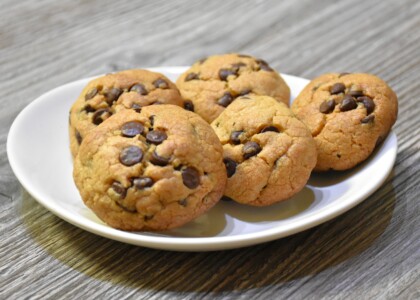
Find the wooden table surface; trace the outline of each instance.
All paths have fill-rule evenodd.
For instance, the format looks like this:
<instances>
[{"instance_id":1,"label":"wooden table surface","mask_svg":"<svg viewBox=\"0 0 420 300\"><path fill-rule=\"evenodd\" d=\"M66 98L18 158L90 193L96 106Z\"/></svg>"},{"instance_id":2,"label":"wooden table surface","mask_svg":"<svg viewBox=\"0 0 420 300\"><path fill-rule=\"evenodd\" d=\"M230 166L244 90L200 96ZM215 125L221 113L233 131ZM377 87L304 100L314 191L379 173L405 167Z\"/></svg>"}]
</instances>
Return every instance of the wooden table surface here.
<instances>
[{"instance_id":1,"label":"wooden table surface","mask_svg":"<svg viewBox=\"0 0 420 300\"><path fill-rule=\"evenodd\" d=\"M0 5L0 89L2 97L0 109L0 299L237 299L420 299L420 203L419 199L420 73L420 1L413 0L387 1L374 0L340 1L136 1L25 1L3 0ZM289 237L251 247L226 251L187 253L154 250L125 244L94 235L61 220L35 201L19 184L9 165L6 152L7 135L13 120L21 110L38 96L59 85L92 75L137 67L187 65L207 55L228 52L248 53L264 59L280 72L310 78L328 72L366 72L376 74L386 80L399 96L399 118L393 129L398 137L398 155L394 169L382 187L358 206L329 222Z\"/></svg>"}]
</instances>

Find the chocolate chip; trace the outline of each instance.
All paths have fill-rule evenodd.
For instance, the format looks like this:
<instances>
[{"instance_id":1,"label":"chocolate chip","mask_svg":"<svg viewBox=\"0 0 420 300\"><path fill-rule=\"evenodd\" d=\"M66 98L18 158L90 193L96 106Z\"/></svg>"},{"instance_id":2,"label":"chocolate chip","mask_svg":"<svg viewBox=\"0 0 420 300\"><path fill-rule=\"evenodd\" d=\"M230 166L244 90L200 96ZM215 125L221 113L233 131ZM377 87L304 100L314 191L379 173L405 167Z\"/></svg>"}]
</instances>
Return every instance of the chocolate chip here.
<instances>
[{"instance_id":1,"label":"chocolate chip","mask_svg":"<svg viewBox=\"0 0 420 300\"><path fill-rule=\"evenodd\" d=\"M111 186L111 187L117 195L118 194L121 199L124 199L126 196L126 192L127 192L125 187L119 182L118 181L114 181Z\"/></svg>"},{"instance_id":2,"label":"chocolate chip","mask_svg":"<svg viewBox=\"0 0 420 300\"><path fill-rule=\"evenodd\" d=\"M138 177L133 179L133 184L137 190L138 189L141 190L145 188L150 187L154 184L154 181L149 177Z\"/></svg>"},{"instance_id":3,"label":"chocolate chip","mask_svg":"<svg viewBox=\"0 0 420 300\"><path fill-rule=\"evenodd\" d=\"M230 139L233 144L237 145L241 143L240 136L243 132L244 131L233 131L230 136Z\"/></svg>"},{"instance_id":4,"label":"chocolate chip","mask_svg":"<svg viewBox=\"0 0 420 300\"><path fill-rule=\"evenodd\" d=\"M260 132L260 133L269 132L267 131L275 132L279 132L278 128L277 128L273 126L266 126L268 127L264 127Z\"/></svg>"},{"instance_id":5,"label":"chocolate chip","mask_svg":"<svg viewBox=\"0 0 420 300\"><path fill-rule=\"evenodd\" d=\"M167 135L164 131L156 130L152 130L154 131L149 131L146 136L147 143L148 142L157 145L161 143L165 140L167 139Z\"/></svg>"},{"instance_id":6,"label":"chocolate chip","mask_svg":"<svg viewBox=\"0 0 420 300\"><path fill-rule=\"evenodd\" d=\"M348 94L356 98L359 97L363 96L363 90L359 87L354 85L352 86L351 86L349 91Z\"/></svg>"},{"instance_id":7,"label":"chocolate chip","mask_svg":"<svg viewBox=\"0 0 420 300\"><path fill-rule=\"evenodd\" d=\"M86 113L94 112L97 110L90 105L86 105L83 109L85 112L86 110Z\"/></svg>"},{"instance_id":8,"label":"chocolate chip","mask_svg":"<svg viewBox=\"0 0 420 300\"><path fill-rule=\"evenodd\" d=\"M341 72L338 76L338 78L343 77L343 76L351 74L352 73L344 72L342 74Z\"/></svg>"},{"instance_id":9,"label":"chocolate chip","mask_svg":"<svg viewBox=\"0 0 420 300\"><path fill-rule=\"evenodd\" d=\"M227 78L232 75L235 76L237 75L237 72L235 70L229 69L220 69L219 72L219 78L224 81L227 81Z\"/></svg>"},{"instance_id":10,"label":"chocolate chip","mask_svg":"<svg viewBox=\"0 0 420 300\"><path fill-rule=\"evenodd\" d=\"M234 99L232 95L228 92L225 92L223 96L217 101L218 104L224 107L226 107L231 103L232 103Z\"/></svg>"},{"instance_id":11,"label":"chocolate chip","mask_svg":"<svg viewBox=\"0 0 420 300\"><path fill-rule=\"evenodd\" d=\"M251 56L249 55L243 54L239 54L236 56L244 58L251 58Z\"/></svg>"},{"instance_id":12,"label":"chocolate chip","mask_svg":"<svg viewBox=\"0 0 420 300\"><path fill-rule=\"evenodd\" d=\"M233 160L229 158L224 158L223 161L226 167L227 175L228 178L232 177L235 173L236 171L237 163Z\"/></svg>"},{"instance_id":13,"label":"chocolate chip","mask_svg":"<svg viewBox=\"0 0 420 300\"><path fill-rule=\"evenodd\" d=\"M100 109L95 112L92 117L92 121L95 125L99 125L100 124L105 120L112 115L112 112L107 108L103 108L105 109Z\"/></svg>"},{"instance_id":14,"label":"chocolate chip","mask_svg":"<svg viewBox=\"0 0 420 300\"><path fill-rule=\"evenodd\" d=\"M340 106L340 110L344 112L345 111L347 111L355 109L357 106L357 104L355 100L352 96L348 95L345 95L342 101Z\"/></svg>"},{"instance_id":15,"label":"chocolate chip","mask_svg":"<svg viewBox=\"0 0 420 300\"><path fill-rule=\"evenodd\" d=\"M161 166L165 166L169 163L170 159L169 158L165 158L160 156L154 151L152 154L151 159L150 157L150 162L155 165Z\"/></svg>"},{"instance_id":16,"label":"chocolate chip","mask_svg":"<svg viewBox=\"0 0 420 300\"><path fill-rule=\"evenodd\" d=\"M342 83L336 83L331 87L330 92L332 94L337 94L341 93L345 91L345 85Z\"/></svg>"},{"instance_id":17,"label":"chocolate chip","mask_svg":"<svg viewBox=\"0 0 420 300\"><path fill-rule=\"evenodd\" d=\"M119 158L120 162L126 166L130 166L134 165L138 163L142 160L143 156L143 150L136 146L128 146L121 151Z\"/></svg>"},{"instance_id":18,"label":"chocolate chip","mask_svg":"<svg viewBox=\"0 0 420 300\"><path fill-rule=\"evenodd\" d=\"M138 113L142 112L141 111L141 105L137 104L138 103L133 103L131 107L132 109Z\"/></svg>"},{"instance_id":19,"label":"chocolate chip","mask_svg":"<svg viewBox=\"0 0 420 300\"><path fill-rule=\"evenodd\" d=\"M185 76L185 81L197 80L199 79L199 75L196 73L192 73L194 72L187 74L186 78Z\"/></svg>"},{"instance_id":20,"label":"chocolate chip","mask_svg":"<svg viewBox=\"0 0 420 300\"><path fill-rule=\"evenodd\" d=\"M183 184L190 189L194 189L199 185L200 181L200 175L197 169L196 169L192 167L188 167L182 170L182 174Z\"/></svg>"},{"instance_id":21,"label":"chocolate chip","mask_svg":"<svg viewBox=\"0 0 420 300\"><path fill-rule=\"evenodd\" d=\"M244 159L247 159L257 154L262 150L259 144L255 142L250 141L246 143L245 143L243 148L242 151Z\"/></svg>"},{"instance_id":22,"label":"chocolate chip","mask_svg":"<svg viewBox=\"0 0 420 300\"><path fill-rule=\"evenodd\" d=\"M361 123L370 123L374 121L375 116L372 114L369 115L365 117L361 120Z\"/></svg>"},{"instance_id":23,"label":"chocolate chip","mask_svg":"<svg viewBox=\"0 0 420 300\"><path fill-rule=\"evenodd\" d=\"M261 59L258 59L257 62L259 65L260 69L266 71L270 71L268 72L274 71L269 65L267 62Z\"/></svg>"},{"instance_id":24,"label":"chocolate chip","mask_svg":"<svg viewBox=\"0 0 420 300\"><path fill-rule=\"evenodd\" d=\"M123 125L121 129L121 132L123 136L128 137L134 137L143 133L144 129L144 126L140 123L136 121L132 121L124 124Z\"/></svg>"},{"instance_id":25,"label":"chocolate chip","mask_svg":"<svg viewBox=\"0 0 420 300\"><path fill-rule=\"evenodd\" d=\"M181 199L183 200L179 200L178 203L180 205L184 207L188 206L187 205L187 199Z\"/></svg>"},{"instance_id":26,"label":"chocolate chip","mask_svg":"<svg viewBox=\"0 0 420 300\"><path fill-rule=\"evenodd\" d=\"M237 75L237 73L241 67L248 66L245 63L241 62L233 64L232 63L232 68L235 72Z\"/></svg>"},{"instance_id":27,"label":"chocolate chip","mask_svg":"<svg viewBox=\"0 0 420 300\"><path fill-rule=\"evenodd\" d=\"M140 83L133 85L130 89L131 92L136 92L141 95L147 95L148 93L148 92L144 85Z\"/></svg>"},{"instance_id":28,"label":"chocolate chip","mask_svg":"<svg viewBox=\"0 0 420 300\"><path fill-rule=\"evenodd\" d=\"M164 89L168 89L169 87L169 85L164 79L160 78L156 80L153 83L156 88Z\"/></svg>"},{"instance_id":29,"label":"chocolate chip","mask_svg":"<svg viewBox=\"0 0 420 300\"><path fill-rule=\"evenodd\" d=\"M82 137L79 131L76 130L75 132L75 136L78 143L80 145L82 141Z\"/></svg>"},{"instance_id":30,"label":"chocolate chip","mask_svg":"<svg viewBox=\"0 0 420 300\"><path fill-rule=\"evenodd\" d=\"M364 97L360 97L356 100L359 102L362 102L364 105L366 109L368 115L373 112L374 108L375 108L375 104L371 98L366 96L362 96Z\"/></svg>"},{"instance_id":31,"label":"chocolate chip","mask_svg":"<svg viewBox=\"0 0 420 300\"><path fill-rule=\"evenodd\" d=\"M334 100L327 100L329 101L325 101L320 105L319 110L321 113L328 114L334 111L335 106L336 104Z\"/></svg>"},{"instance_id":32,"label":"chocolate chip","mask_svg":"<svg viewBox=\"0 0 420 300\"><path fill-rule=\"evenodd\" d=\"M123 92L121 89L117 88L111 88L111 89L105 92L104 94L107 102L109 106L113 106L112 105L119 97L122 93Z\"/></svg>"},{"instance_id":33,"label":"chocolate chip","mask_svg":"<svg viewBox=\"0 0 420 300\"><path fill-rule=\"evenodd\" d=\"M194 105L192 101L190 100L185 100L184 103L184 109L186 109L186 110L194 112Z\"/></svg>"},{"instance_id":34,"label":"chocolate chip","mask_svg":"<svg viewBox=\"0 0 420 300\"><path fill-rule=\"evenodd\" d=\"M151 127L152 126L153 128L154 124L154 120L155 116L153 115L149 117Z\"/></svg>"},{"instance_id":35,"label":"chocolate chip","mask_svg":"<svg viewBox=\"0 0 420 300\"><path fill-rule=\"evenodd\" d=\"M144 221L148 221L152 219L153 219L154 215L146 215L142 218L144 218Z\"/></svg>"},{"instance_id":36,"label":"chocolate chip","mask_svg":"<svg viewBox=\"0 0 420 300\"><path fill-rule=\"evenodd\" d=\"M85 94L85 100L88 100L93 98L98 92L97 88L95 87L94 87Z\"/></svg>"}]
</instances>

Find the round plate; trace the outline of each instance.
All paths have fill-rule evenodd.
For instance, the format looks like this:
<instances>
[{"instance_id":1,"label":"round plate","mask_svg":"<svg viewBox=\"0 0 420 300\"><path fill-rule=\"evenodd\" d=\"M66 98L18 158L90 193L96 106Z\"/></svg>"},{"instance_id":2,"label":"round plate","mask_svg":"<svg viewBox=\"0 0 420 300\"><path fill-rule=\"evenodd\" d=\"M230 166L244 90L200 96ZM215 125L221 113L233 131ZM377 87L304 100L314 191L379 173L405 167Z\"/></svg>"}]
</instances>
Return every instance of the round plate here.
<instances>
[{"instance_id":1,"label":"round plate","mask_svg":"<svg viewBox=\"0 0 420 300\"><path fill-rule=\"evenodd\" d=\"M72 174L72 160L69 148L68 127L69 109L91 77L58 87L41 96L28 105L17 117L11 127L8 138L7 147L8 156L12 169L23 186L37 201L59 217L83 229L108 238L136 245L160 249L186 251L204 251L228 249L247 246L280 238L299 232L334 218L358 204L380 187L392 169L397 154L397 139L392 131L386 139L367 161L352 170L344 172L326 173L322 175L313 174L305 188L291 199L278 204L263 208L249 207L235 203L221 201L206 214L180 228L163 232L125 232L110 227L97 218L83 203L73 181ZM288 75L282 75L292 90L292 101L309 80ZM163 67L150 69L164 74L174 81L187 67Z\"/></svg>"}]
</instances>

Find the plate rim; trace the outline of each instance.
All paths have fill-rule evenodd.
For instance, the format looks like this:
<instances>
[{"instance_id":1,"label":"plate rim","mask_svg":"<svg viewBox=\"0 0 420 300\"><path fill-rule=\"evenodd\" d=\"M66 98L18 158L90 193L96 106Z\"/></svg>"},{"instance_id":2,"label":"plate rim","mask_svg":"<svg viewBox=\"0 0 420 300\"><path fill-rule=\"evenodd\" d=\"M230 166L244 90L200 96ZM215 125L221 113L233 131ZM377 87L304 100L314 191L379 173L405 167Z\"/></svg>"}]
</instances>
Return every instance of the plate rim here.
<instances>
[{"instance_id":1,"label":"plate rim","mask_svg":"<svg viewBox=\"0 0 420 300\"><path fill-rule=\"evenodd\" d=\"M385 181L393 170L398 150L397 137L392 128L380 147L391 143L389 158L386 165L386 170L375 184L351 197L343 201L317 211L300 219L296 219L282 227L277 226L259 231L231 236L195 237L180 237L147 235L137 232L128 232L112 228L105 224L101 224L87 218L81 218L72 212L67 211L57 203L44 198L31 183L27 180L13 154L13 145L17 142L14 139L15 133L19 125L30 112L32 107L47 98L56 91L76 85L83 81L87 81L102 75L98 75L73 81L54 88L41 95L33 100L21 110L14 120L9 130L6 149L8 160L14 174L23 187L36 201L58 217L77 227L97 235L114 240L135 245L164 250L181 251L207 251L224 250L249 246L286 237L316 226L334 218L353 208L374 193ZM153 71L163 73L183 73L188 67L186 66L175 66L171 67L164 67L144 68ZM301 77L280 73L285 80L290 79L304 81L306 85L310 80Z\"/></svg>"}]
</instances>

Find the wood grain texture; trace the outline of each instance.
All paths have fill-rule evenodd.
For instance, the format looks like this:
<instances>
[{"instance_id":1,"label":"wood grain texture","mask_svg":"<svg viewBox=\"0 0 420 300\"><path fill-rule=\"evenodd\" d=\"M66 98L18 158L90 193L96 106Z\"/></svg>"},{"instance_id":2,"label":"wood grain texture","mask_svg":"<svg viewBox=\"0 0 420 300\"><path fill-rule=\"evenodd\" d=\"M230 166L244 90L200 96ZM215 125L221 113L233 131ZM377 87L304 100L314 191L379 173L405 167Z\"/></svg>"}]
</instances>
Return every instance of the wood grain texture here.
<instances>
[{"instance_id":1,"label":"wood grain texture","mask_svg":"<svg viewBox=\"0 0 420 300\"><path fill-rule=\"evenodd\" d=\"M0 4L0 88L2 96L0 113L0 299L312 299L420 299L420 201L419 143L420 35L420 2L413 0L394 1L366 0L346 1L221 1L25 1L3 0ZM398 138L398 155L394 170L380 189L358 206L343 215L317 227L283 239L243 249L205 253L183 253L154 250L128 245L90 234L59 219L38 204L24 191L11 171L6 154L6 139L12 121L25 106L41 94L59 85L91 75L129 68L165 65L187 65L212 53L243 52L263 58L280 72L310 78L329 71L367 72L376 74L384 79L394 88L400 99L399 118L394 128Z\"/></svg>"}]
</instances>

